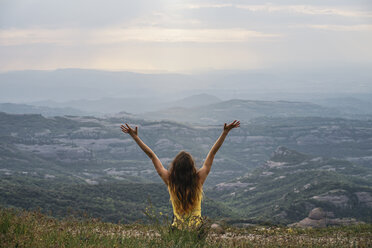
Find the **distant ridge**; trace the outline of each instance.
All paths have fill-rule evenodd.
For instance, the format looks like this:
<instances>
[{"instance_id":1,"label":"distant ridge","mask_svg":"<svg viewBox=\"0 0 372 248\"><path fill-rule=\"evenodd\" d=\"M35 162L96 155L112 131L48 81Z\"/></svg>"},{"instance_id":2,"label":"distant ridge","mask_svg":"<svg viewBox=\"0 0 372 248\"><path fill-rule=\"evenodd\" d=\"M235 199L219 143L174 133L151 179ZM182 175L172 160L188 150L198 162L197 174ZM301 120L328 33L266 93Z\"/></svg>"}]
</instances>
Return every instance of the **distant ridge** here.
<instances>
[{"instance_id":1,"label":"distant ridge","mask_svg":"<svg viewBox=\"0 0 372 248\"><path fill-rule=\"evenodd\" d=\"M89 114L85 112L74 108L68 107L56 108L40 106L36 106L25 104L4 103L0 103L0 112L3 112L11 114L40 114L44 116L59 116L72 115L79 116L86 115Z\"/></svg>"},{"instance_id":2,"label":"distant ridge","mask_svg":"<svg viewBox=\"0 0 372 248\"><path fill-rule=\"evenodd\" d=\"M176 107L181 107L188 108L217 103L222 101L221 99L213 95L202 93L204 94L191 95L193 96L186 97L180 100L172 102L171 105L175 106Z\"/></svg>"},{"instance_id":3,"label":"distant ridge","mask_svg":"<svg viewBox=\"0 0 372 248\"><path fill-rule=\"evenodd\" d=\"M196 123L203 123L206 121L212 124L222 123L231 120L238 119L242 121L248 121L258 117L306 117L310 116L329 117L338 117L343 115L339 111L321 106L316 104L305 102L279 101L271 101L249 100L233 99L226 101L220 101L215 103L189 108L169 108L164 110L146 113L141 116L145 119L166 119L176 121Z\"/></svg>"},{"instance_id":4,"label":"distant ridge","mask_svg":"<svg viewBox=\"0 0 372 248\"><path fill-rule=\"evenodd\" d=\"M61 102L56 102L51 100L32 102L31 105L56 107L61 108L61 107L78 108L83 111L91 113L99 116L108 115L106 114L113 115L117 112L119 117L121 112L127 112L135 114L141 113L147 111L154 111L164 109L171 107L183 107L188 108L221 102L221 99L209 94L196 94L198 95L193 95L174 101L170 101L167 99L135 97L123 98L104 97L99 99L91 100L84 99Z\"/></svg>"},{"instance_id":5,"label":"distant ridge","mask_svg":"<svg viewBox=\"0 0 372 248\"><path fill-rule=\"evenodd\" d=\"M106 97L121 98L134 97L145 97L159 93L165 94L169 90L174 91L174 85L177 84L178 90L196 83L188 75L176 74L147 74L122 71L111 71L84 69L59 69L51 71L34 70L22 71L13 71L0 73L0 98L6 101L21 102L41 101L47 99L52 99L56 101L69 101L77 99L98 99Z\"/></svg>"}]
</instances>

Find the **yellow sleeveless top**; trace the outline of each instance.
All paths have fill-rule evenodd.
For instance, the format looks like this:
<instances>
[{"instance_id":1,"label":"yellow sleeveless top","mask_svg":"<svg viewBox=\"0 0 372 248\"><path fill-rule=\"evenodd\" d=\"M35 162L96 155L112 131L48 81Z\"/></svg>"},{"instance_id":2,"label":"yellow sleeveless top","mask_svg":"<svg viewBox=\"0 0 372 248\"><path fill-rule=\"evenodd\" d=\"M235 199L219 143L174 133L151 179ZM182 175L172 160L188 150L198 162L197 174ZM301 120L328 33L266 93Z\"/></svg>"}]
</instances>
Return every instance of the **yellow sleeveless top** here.
<instances>
[{"instance_id":1,"label":"yellow sleeveless top","mask_svg":"<svg viewBox=\"0 0 372 248\"><path fill-rule=\"evenodd\" d=\"M201 189L200 194L198 198L194 208L190 213L186 215L182 215L176 212L176 208L175 207L173 198L169 188L168 186L168 191L170 196L170 200L172 204L173 212L174 217L172 225L174 227L181 228L188 227L197 226L202 223L201 222L201 203L203 195L203 191Z\"/></svg>"}]
</instances>

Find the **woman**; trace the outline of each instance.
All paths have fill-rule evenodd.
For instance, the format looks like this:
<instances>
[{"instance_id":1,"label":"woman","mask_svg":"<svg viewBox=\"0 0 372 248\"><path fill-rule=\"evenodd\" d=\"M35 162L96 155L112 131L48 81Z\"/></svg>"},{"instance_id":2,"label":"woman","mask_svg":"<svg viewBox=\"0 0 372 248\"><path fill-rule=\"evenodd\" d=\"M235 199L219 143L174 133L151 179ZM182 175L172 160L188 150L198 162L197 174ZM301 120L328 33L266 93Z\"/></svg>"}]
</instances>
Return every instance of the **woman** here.
<instances>
[{"instance_id":1,"label":"woman","mask_svg":"<svg viewBox=\"0 0 372 248\"><path fill-rule=\"evenodd\" d=\"M124 133L128 133L152 161L157 172L168 187L174 215L172 226L180 228L187 226L198 225L201 221L201 212L202 188L205 181L210 171L215 155L223 143L230 130L231 130L240 126L240 122L236 120L229 124L225 123L222 133L209 152L201 168L197 170L193 158L189 153L182 151L176 156L170 166L169 170L165 169L161 162L154 152L138 137L138 129L137 125L134 130L126 123L120 127Z\"/></svg>"}]
</instances>

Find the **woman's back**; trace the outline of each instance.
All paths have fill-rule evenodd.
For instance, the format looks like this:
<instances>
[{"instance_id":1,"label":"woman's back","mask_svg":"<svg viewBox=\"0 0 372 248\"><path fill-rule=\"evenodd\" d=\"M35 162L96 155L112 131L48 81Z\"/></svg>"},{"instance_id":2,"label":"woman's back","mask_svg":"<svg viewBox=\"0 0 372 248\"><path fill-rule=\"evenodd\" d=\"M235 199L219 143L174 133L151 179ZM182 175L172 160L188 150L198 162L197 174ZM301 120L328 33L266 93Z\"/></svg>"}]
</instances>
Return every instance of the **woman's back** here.
<instances>
[{"instance_id":1,"label":"woman's back","mask_svg":"<svg viewBox=\"0 0 372 248\"><path fill-rule=\"evenodd\" d=\"M191 155L187 152L181 150L177 155L172 162L169 169L168 188L173 209L174 216L172 225L179 227L180 225L184 225L188 226L192 224L196 224L197 221L201 216L202 184L200 182L200 178L196 168L195 163Z\"/></svg>"},{"instance_id":2,"label":"woman's back","mask_svg":"<svg viewBox=\"0 0 372 248\"><path fill-rule=\"evenodd\" d=\"M194 204L193 208L187 213L182 214L178 211L177 210L174 198L172 196L169 186L168 187L168 191L170 196L170 200L172 204L173 211L173 215L172 226L175 227L179 228L186 227L197 226L202 223L201 222L201 202L203 197L203 193L201 189L198 194L198 195Z\"/></svg>"}]
</instances>

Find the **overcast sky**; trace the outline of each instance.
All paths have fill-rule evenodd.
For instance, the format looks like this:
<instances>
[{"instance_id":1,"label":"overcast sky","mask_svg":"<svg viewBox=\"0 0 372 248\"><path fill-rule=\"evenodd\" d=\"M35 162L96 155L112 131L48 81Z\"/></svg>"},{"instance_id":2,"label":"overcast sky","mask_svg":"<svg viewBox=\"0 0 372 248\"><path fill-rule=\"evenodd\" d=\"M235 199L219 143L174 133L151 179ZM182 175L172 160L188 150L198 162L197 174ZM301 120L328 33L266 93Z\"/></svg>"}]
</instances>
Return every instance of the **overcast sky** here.
<instances>
[{"instance_id":1,"label":"overcast sky","mask_svg":"<svg viewBox=\"0 0 372 248\"><path fill-rule=\"evenodd\" d=\"M31 69L90 68L110 70L122 70L146 72L195 72L213 70L246 70L272 68L320 67L353 65L370 66L372 62L372 0L283 0L267 2L260 0L255 1L233 0L207 0L201 1L187 0L133 0L107 1L83 0L0 0L0 71Z\"/></svg>"}]
</instances>

